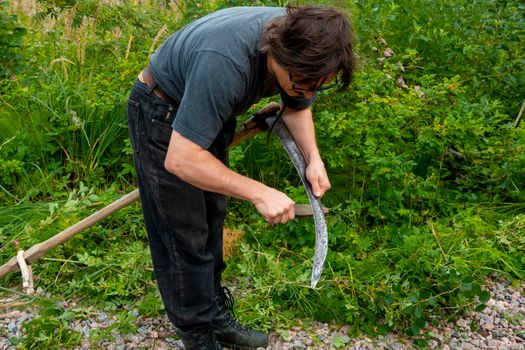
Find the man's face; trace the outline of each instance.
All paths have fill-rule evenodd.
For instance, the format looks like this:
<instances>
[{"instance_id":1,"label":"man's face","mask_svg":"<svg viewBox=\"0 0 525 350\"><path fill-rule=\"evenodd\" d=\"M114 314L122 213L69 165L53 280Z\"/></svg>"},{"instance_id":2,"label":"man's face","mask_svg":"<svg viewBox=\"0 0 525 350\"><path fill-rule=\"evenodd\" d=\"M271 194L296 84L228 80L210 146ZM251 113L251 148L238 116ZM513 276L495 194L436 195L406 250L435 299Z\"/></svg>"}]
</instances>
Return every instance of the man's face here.
<instances>
[{"instance_id":1,"label":"man's face","mask_svg":"<svg viewBox=\"0 0 525 350\"><path fill-rule=\"evenodd\" d=\"M291 83L292 89L294 91L301 94L314 93L317 91L327 90L332 88L338 85L337 74L335 73L330 74L329 76L321 79L309 79L299 76L294 76L289 73L289 79Z\"/></svg>"},{"instance_id":2,"label":"man's face","mask_svg":"<svg viewBox=\"0 0 525 350\"><path fill-rule=\"evenodd\" d=\"M333 87L337 76L337 72L334 72L327 77L317 80L308 79L307 77L292 75L273 59L269 63L269 68L276 78L282 90L284 90L289 96L304 96L309 99L315 95L316 91L323 90Z\"/></svg>"}]
</instances>

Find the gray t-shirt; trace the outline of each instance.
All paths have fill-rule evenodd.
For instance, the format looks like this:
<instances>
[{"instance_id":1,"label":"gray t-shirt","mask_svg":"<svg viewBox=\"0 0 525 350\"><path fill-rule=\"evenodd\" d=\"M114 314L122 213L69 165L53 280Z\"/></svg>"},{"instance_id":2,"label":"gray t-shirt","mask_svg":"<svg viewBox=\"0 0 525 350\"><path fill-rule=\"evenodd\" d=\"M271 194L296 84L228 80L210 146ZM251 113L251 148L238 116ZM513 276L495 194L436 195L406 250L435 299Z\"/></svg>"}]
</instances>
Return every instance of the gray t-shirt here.
<instances>
[{"instance_id":1,"label":"gray t-shirt","mask_svg":"<svg viewBox=\"0 0 525 350\"><path fill-rule=\"evenodd\" d=\"M175 130L188 139L206 149L211 145L228 119L245 112L263 97L279 94L278 84L268 77L266 58L260 51L260 40L265 24L273 18L284 15L284 8L260 7L235 7L218 11L194 21L169 37L151 57L150 67L159 86L179 104L177 114L172 125ZM312 102L303 97L298 102L306 107Z\"/></svg>"}]
</instances>

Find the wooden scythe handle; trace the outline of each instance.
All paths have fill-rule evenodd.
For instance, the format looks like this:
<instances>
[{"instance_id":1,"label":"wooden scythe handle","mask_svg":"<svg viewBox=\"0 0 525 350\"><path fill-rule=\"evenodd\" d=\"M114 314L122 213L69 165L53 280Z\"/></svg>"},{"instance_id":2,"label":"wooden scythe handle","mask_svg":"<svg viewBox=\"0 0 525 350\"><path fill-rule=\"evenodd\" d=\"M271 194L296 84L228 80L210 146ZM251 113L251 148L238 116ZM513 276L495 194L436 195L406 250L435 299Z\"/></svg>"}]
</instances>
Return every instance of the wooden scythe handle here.
<instances>
[{"instance_id":1,"label":"wooden scythe handle","mask_svg":"<svg viewBox=\"0 0 525 350\"><path fill-rule=\"evenodd\" d=\"M88 228L115 212L137 200L139 197L139 190L136 189L86 218L62 231L45 241L32 246L31 248L24 252L25 261L29 264L37 260L47 252L56 246L61 244L68 240L77 234ZM0 267L0 278L10 272L16 271L19 267L16 256Z\"/></svg>"}]
</instances>

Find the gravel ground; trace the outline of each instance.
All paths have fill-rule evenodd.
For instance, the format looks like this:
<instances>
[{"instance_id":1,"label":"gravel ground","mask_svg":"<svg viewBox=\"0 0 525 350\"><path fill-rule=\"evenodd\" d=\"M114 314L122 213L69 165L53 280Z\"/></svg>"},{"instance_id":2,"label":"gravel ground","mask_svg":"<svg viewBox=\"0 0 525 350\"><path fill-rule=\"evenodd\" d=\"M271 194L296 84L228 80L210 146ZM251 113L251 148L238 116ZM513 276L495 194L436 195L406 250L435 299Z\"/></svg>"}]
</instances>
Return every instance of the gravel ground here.
<instances>
[{"instance_id":1,"label":"gravel ground","mask_svg":"<svg viewBox=\"0 0 525 350\"><path fill-rule=\"evenodd\" d=\"M525 284L515 289L506 280L492 279L487 282L486 287L492 294L487 308L481 312L472 312L458 319L453 323L442 322L439 326L426 329L428 349L454 350L458 349L469 350L483 349L492 350L512 350L525 349ZM396 334L389 334L385 336L352 338L348 336L348 326L336 326L320 323L314 323L304 329L294 328L280 334L271 334L268 350L339 349L365 350L378 349L400 350L417 348L412 339ZM165 317L137 318L136 323L138 330L135 334L127 335L112 333L115 339L111 341L91 341L85 340L76 349L80 350L97 348L116 350L141 349L183 349L181 342L173 336L174 330ZM15 350L9 339L23 334L23 323L35 317L30 309L18 308L0 310L0 350ZM70 322L69 327L87 336L95 329L102 330L117 322L116 318L101 312L84 320ZM471 324L478 325L475 330L471 332Z\"/></svg>"}]
</instances>

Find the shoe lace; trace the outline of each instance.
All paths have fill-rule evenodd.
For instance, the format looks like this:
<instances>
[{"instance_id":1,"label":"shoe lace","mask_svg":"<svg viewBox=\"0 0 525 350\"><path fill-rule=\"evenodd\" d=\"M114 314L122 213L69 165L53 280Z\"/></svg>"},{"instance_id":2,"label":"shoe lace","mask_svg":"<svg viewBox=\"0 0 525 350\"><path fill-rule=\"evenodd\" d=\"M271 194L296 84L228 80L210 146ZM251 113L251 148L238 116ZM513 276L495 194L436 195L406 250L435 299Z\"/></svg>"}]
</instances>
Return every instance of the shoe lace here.
<instances>
[{"instance_id":1,"label":"shoe lace","mask_svg":"<svg viewBox=\"0 0 525 350\"><path fill-rule=\"evenodd\" d=\"M234 298L230 291L227 287L222 286L219 290L219 307L225 308L225 318L227 323L231 326L236 329L240 332L249 335L253 332L236 321L235 317L234 308L234 302L235 304Z\"/></svg>"}]
</instances>

